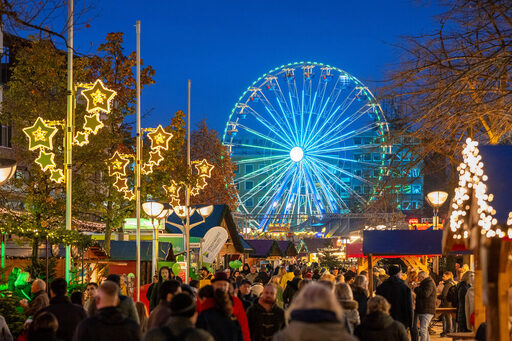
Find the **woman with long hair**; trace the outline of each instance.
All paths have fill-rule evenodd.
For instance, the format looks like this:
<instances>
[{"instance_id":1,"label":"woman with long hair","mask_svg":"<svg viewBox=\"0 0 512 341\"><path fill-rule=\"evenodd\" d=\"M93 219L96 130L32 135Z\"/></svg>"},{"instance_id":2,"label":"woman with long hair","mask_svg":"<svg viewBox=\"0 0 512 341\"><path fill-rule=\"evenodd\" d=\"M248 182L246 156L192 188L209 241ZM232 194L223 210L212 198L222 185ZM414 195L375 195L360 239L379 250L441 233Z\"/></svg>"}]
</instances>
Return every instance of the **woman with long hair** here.
<instances>
[{"instance_id":1,"label":"woman with long hair","mask_svg":"<svg viewBox=\"0 0 512 341\"><path fill-rule=\"evenodd\" d=\"M367 314L367 303L369 295L368 292L368 280L366 276L362 275L358 275L355 279L352 288L353 298L358 304L358 309L359 315L361 322Z\"/></svg>"},{"instance_id":2,"label":"woman with long hair","mask_svg":"<svg viewBox=\"0 0 512 341\"><path fill-rule=\"evenodd\" d=\"M332 340L352 341L356 339L347 332L343 324L343 315L341 306L337 302L332 290L321 284L312 282L304 287L293 300L289 308L286 313L287 319L290 321L287 327L275 335L273 340L278 341L285 341L292 340L296 341L315 340L329 341Z\"/></svg>"},{"instance_id":3,"label":"woman with long hair","mask_svg":"<svg viewBox=\"0 0 512 341\"><path fill-rule=\"evenodd\" d=\"M276 304L281 308L283 308L283 293L284 291L280 284L281 277L277 275L273 276L272 276L269 282L270 283L275 285L277 292L277 299Z\"/></svg>"},{"instance_id":4,"label":"woman with long hair","mask_svg":"<svg viewBox=\"0 0 512 341\"><path fill-rule=\"evenodd\" d=\"M353 299L353 295L350 286L346 283L339 283L335 285L335 294L339 304L343 308L344 316L344 320L345 326L348 332L353 335L356 326L360 324L360 318L358 310L358 303Z\"/></svg>"}]
</instances>

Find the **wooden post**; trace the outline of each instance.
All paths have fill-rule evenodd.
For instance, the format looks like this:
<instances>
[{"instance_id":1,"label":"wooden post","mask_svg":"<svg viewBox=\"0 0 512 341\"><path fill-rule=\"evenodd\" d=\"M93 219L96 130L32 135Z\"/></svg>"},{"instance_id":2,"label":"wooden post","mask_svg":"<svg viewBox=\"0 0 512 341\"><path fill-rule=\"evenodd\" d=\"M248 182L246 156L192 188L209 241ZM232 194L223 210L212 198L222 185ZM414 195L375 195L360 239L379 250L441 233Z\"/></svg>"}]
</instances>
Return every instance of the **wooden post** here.
<instances>
[{"instance_id":1,"label":"wooden post","mask_svg":"<svg viewBox=\"0 0 512 341\"><path fill-rule=\"evenodd\" d=\"M368 254L368 285L369 297L373 297L373 290L374 292L373 283L374 283L373 278L373 269L372 254Z\"/></svg>"}]
</instances>

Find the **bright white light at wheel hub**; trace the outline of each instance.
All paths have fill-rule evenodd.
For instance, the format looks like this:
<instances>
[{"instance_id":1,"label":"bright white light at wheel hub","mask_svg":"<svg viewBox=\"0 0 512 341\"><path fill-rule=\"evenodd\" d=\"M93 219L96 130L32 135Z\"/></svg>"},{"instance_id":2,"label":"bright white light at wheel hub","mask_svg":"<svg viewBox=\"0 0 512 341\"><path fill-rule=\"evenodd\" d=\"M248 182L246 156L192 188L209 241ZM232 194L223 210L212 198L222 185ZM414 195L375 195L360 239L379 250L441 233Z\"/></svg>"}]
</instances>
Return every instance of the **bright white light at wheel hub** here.
<instances>
[{"instance_id":1,"label":"bright white light at wheel hub","mask_svg":"<svg viewBox=\"0 0 512 341\"><path fill-rule=\"evenodd\" d=\"M301 161L303 158L304 154L302 148L298 147L295 147L291 149L290 153L290 157L292 161L297 162Z\"/></svg>"}]
</instances>

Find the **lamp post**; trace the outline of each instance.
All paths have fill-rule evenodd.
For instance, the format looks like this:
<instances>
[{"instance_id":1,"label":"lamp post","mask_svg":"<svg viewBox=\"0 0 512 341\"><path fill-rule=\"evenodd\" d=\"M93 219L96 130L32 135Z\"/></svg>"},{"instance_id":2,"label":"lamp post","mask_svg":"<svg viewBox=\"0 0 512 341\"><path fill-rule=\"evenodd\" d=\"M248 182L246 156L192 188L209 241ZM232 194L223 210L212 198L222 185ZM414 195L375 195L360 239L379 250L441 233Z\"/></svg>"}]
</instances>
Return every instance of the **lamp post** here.
<instances>
[{"instance_id":1,"label":"lamp post","mask_svg":"<svg viewBox=\"0 0 512 341\"><path fill-rule=\"evenodd\" d=\"M182 224L178 224L171 222L168 223L178 228L183 232L184 245L185 251L185 264L186 262L185 271L185 281L188 285L189 279L190 255L190 230L195 227L205 222L207 217L210 216L213 211L213 205L208 205L196 209L191 207L183 206L177 206L173 207L173 212L182 222ZM191 224L190 223L190 219L196 211L202 217L201 221Z\"/></svg>"},{"instance_id":2,"label":"lamp post","mask_svg":"<svg viewBox=\"0 0 512 341\"><path fill-rule=\"evenodd\" d=\"M0 186L6 183L15 173L17 165L16 161L7 159L0 159ZM1 237L1 268L5 270L5 249L4 236L4 232L2 232Z\"/></svg>"},{"instance_id":3,"label":"lamp post","mask_svg":"<svg viewBox=\"0 0 512 341\"><path fill-rule=\"evenodd\" d=\"M154 221L156 219L164 212L164 204L157 202L146 202L142 204L142 207L147 216L151 218L153 230L152 246L152 275L156 274L158 270L157 267L157 261L158 255L157 251L158 233L158 227L155 228Z\"/></svg>"},{"instance_id":4,"label":"lamp post","mask_svg":"<svg viewBox=\"0 0 512 341\"><path fill-rule=\"evenodd\" d=\"M444 204L448 197L448 193L447 193L443 191L434 191L427 194L426 199L427 203L433 208L434 216L434 220L433 229L436 230L438 229L438 211L440 207Z\"/></svg>"}]
</instances>

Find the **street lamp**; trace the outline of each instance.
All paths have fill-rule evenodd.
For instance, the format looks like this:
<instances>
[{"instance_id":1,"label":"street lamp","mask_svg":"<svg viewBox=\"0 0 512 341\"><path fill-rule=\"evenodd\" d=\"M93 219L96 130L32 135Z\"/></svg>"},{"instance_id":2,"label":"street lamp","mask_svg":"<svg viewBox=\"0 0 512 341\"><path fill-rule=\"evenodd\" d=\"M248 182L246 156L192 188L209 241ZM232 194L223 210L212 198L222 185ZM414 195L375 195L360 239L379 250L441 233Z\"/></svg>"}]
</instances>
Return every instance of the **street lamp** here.
<instances>
[{"instance_id":1,"label":"street lamp","mask_svg":"<svg viewBox=\"0 0 512 341\"><path fill-rule=\"evenodd\" d=\"M153 275L157 273L158 269L157 270L158 264L157 265L158 252L158 225L155 229L154 219L159 219L159 216L165 213L164 206L162 203L156 202L146 202L142 204L143 209L147 216L151 218L153 230L152 247L153 245L152 252L152 269Z\"/></svg>"},{"instance_id":2,"label":"street lamp","mask_svg":"<svg viewBox=\"0 0 512 341\"><path fill-rule=\"evenodd\" d=\"M444 204L448 197L448 193L447 193L443 191L434 191L427 194L426 199L427 203L433 208L434 216L434 222L433 229L436 230L438 229L438 211L440 207Z\"/></svg>"},{"instance_id":3,"label":"street lamp","mask_svg":"<svg viewBox=\"0 0 512 341\"><path fill-rule=\"evenodd\" d=\"M196 209L191 207L183 206L176 206L173 208L173 212L182 222L182 224L177 224L172 222L168 222L169 224L178 228L182 231L184 236L185 258L185 281L188 285L189 277L190 255L190 230L195 227L205 222L207 217L210 216L214 209L213 205L208 205ZM197 213L201 216L202 220L196 223L190 224L190 219L194 213Z\"/></svg>"},{"instance_id":4,"label":"street lamp","mask_svg":"<svg viewBox=\"0 0 512 341\"><path fill-rule=\"evenodd\" d=\"M9 180L14 174L16 170L17 165L16 161L7 159L0 159L0 186L1 186Z\"/></svg>"}]
</instances>

